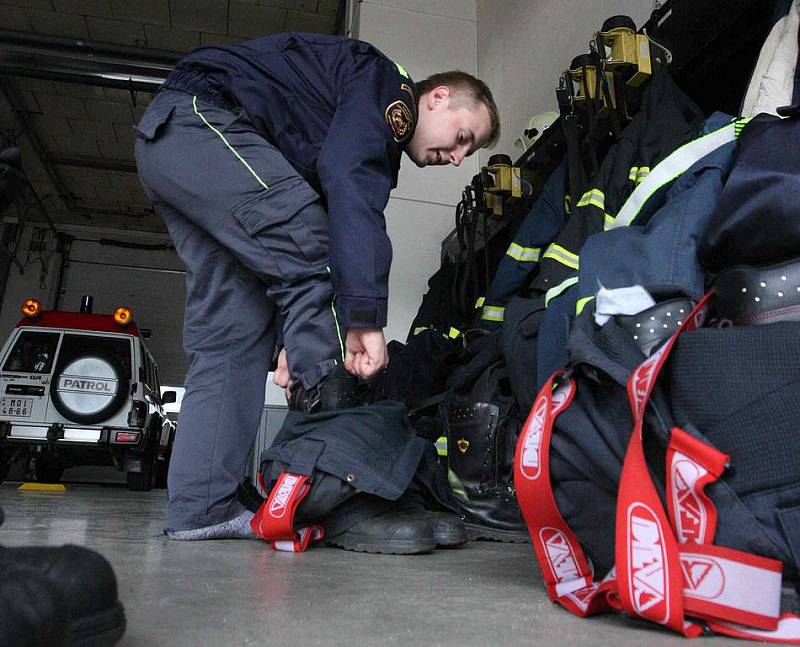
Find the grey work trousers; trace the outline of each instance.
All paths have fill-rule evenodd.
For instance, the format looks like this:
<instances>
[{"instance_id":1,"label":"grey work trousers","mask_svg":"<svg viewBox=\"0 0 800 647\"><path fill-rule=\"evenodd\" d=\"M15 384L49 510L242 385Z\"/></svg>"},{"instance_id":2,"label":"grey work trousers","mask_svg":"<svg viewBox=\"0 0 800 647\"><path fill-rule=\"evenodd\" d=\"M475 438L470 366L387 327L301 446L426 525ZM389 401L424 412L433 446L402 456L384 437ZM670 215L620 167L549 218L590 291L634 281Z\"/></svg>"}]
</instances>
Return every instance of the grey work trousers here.
<instances>
[{"instance_id":1,"label":"grey work trousers","mask_svg":"<svg viewBox=\"0 0 800 647\"><path fill-rule=\"evenodd\" d=\"M234 494L244 475L248 453L256 437L263 406L265 382L275 344L277 320L281 321L291 376L310 388L343 361L342 336L336 320L328 261L327 215L315 192L274 146L257 133L238 109L224 110L183 92L161 90L137 126L136 158L141 182L164 222L188 273L183 342L190 363L168 477L167 530L184 530L216 524L237 517L244 509Z\"/></svg>"}]
</instances>

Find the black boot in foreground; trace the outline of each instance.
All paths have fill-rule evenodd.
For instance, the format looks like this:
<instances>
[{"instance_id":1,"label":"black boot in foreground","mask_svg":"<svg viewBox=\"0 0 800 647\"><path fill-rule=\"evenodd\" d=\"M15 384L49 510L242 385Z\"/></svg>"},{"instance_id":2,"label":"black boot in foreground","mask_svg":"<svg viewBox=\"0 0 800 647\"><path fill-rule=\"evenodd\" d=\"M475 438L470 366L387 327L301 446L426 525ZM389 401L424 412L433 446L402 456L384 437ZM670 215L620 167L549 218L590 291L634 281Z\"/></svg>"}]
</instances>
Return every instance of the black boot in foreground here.
<instances>
[{"instance_id":1,"label":"black boot in foreground","mask_svg":"<svg viewBox=\"0 0 800 647\"><path fill-rule=\"evenodd\" d=\"M21 566L3 570L0 585L0 605L2 609L0 616L0 644L4 647L66 647L68 643L68 615L67 602L63 595L52 587L48 579L35 570Z\"/></svg>"},{"instance_id":2,"label":"black boot in foreground","mask_svg":"<svg viewBox=\"0 0 800 647\"><path fill-rule=\"evenodd\" d=\"M98 647L112 645L118 641L124 633L126 622L123 608L117 596L117 584L111 565L98 553L78 546L69 545L60 547L36 547L0 548L0 580L8 581L7 573L16 568L23 567L41 574L49 583L52 589L66 599L68 614L68 644L72 647Z\"/></svg>"},{"instance_id":3,"label":"black boot in foreground","mask_svg":"<svg viewBox=\"0 0 800 647\"><path fill-rule=\"evenodd\" d=\"M118 596L116 577L109 562L97 552L79 546L68 545L59 547L0 547L0 600L19 595L20 615L13 619L6 615L6 606L0 613L0 637L5 638L4 632L12 622L42 624L53 623L52 627L39 627L38 632L9 645L40 645L50 647L65 645L72 647L105 647L115 644L123 635L126 625L124 610ZM20 581L20 573L28 573L25 582ZM57 633L62 633L61 642L52 637ZM31 587L38 588L39 594L34 596ZM35 642L41 634L43 642ZM26 599L35 600L29 604ZM7 643L0 640L4 647Z\"/></svg>"}]
</instances>

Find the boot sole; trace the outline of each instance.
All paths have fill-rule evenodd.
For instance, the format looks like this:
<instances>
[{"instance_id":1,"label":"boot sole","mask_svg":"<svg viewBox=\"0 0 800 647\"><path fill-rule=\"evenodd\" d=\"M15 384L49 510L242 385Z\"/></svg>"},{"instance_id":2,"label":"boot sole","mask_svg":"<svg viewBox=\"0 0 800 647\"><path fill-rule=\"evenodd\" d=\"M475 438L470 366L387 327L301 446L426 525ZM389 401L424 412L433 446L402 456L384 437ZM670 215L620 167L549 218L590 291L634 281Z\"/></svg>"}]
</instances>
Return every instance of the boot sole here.
<instances>
[{"instance_id":1,"label":"boot sole","mask_svg":"<svg viewBox=\"0 0 800 647\"><path fill-rule=\"evenodd\" d=\"M457 533L447 534L439 533L434 537L438 548L455 548L463 545L467 543L469 539L468 534Z\"/></svg>"},{"instance_id":2,"label":"boot sole","mask_svg":"<svg viewBox=\"0 0 800 647\"><path fill-rule=\"evenodd\" d=\"M114 606L109 609L87 616L82 617L71 623L69 647L108 647L116 643L123 636L126 626L126 620L124 610L121 602L117 601Z\"/></svg>"},{"instance_id":3,"label":"boot sole","mask_svg":"<svg viewBox=\"0 0 800 647\"><path fill-rule=\"evenodd\" d=\"M411 540L375 541L367 538L361 539L357 537L337 537L326 539L326 543L350 551L379 554L402 555L421 554L429 552L435 549L437 544L434 540Z\"/></svg>"},{"instance_id":4,"label":"boot sole","mask_svg":"<svg viewBox=\"0 0 800 647\"><path fill-rule=\"evenodd\" d=\"M470 541L482 540L495 541L506 543L530 543L530 537L526 531L509 531L489 528L475 524L465 523L468 537Z\"/></svg>"}]
</instances>

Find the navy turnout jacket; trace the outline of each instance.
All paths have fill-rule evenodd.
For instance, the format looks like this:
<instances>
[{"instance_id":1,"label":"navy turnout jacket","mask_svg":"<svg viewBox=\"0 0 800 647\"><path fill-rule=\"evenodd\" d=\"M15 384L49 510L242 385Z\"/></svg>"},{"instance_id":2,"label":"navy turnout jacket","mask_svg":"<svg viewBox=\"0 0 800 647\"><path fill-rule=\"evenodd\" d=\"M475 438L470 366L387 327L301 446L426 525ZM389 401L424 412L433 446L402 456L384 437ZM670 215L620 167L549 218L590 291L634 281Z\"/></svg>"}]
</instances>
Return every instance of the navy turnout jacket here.
<instances>
[{"instance_id":1,"label":"navy turnout jacket","mask_svg":"<svg viewBox=\"0 0 800 647\"><path fill-rule=\"evenodd\" d=\"M392 253L383 214L391 190L396 185L402 151L411 138L417 119L417 88L404 69L368 43L330 35L289 33L272 35L224 47L206 47L191 52L179 62L164 83L164 87L189 92L219 105L243 108L255 129L280 150L290 163L326 201L329 217L331 268L340 323L347 327L383 327L386 323L388 279Z\"/></svg>"}]
</instances>

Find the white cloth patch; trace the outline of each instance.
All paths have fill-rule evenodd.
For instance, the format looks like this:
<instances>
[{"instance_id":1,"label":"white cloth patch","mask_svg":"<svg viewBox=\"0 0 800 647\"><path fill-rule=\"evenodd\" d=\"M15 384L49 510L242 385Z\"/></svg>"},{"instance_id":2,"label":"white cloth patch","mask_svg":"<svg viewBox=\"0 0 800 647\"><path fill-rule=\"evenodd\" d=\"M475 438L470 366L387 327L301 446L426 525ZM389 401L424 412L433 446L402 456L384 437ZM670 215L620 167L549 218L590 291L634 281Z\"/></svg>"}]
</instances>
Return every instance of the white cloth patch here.
<instances>
[{"instance_id":1,"label":"white cloth patch","mask_svg":"<svg viewBox=\"0 0 800 647\"><path fill-rule=\"evenodd\" d=\"M637 285L628 287L612 289L607 289L601 286L596 296L595 322L602 327L612 316L619 314L626 315L633 315L653 306L655 302L652 297L642 286Z\"/></svg>"}]
</instances>

